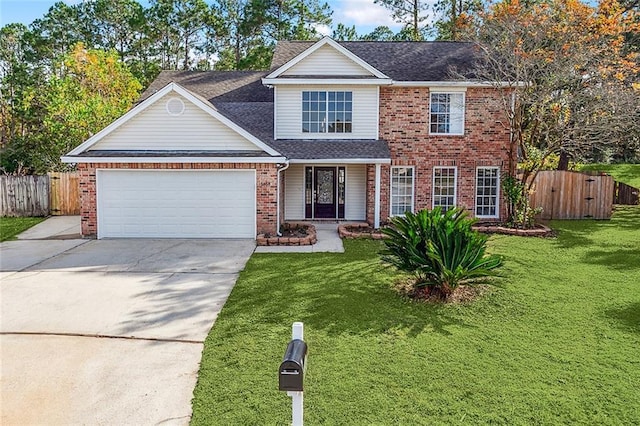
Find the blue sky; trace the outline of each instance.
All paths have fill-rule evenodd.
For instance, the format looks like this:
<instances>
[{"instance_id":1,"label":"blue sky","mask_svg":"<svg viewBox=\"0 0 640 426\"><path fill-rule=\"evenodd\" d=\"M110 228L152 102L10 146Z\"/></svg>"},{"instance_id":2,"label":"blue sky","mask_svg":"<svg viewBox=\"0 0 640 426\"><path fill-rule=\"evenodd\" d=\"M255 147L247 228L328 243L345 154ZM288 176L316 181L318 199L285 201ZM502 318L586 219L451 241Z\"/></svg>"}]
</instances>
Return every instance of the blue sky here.
<instances>
[{"instance_id":1,"label":"blue sky","mask_svg":"<svg viewBox=\"0 0 640 426\"><path fill-rule=\"evenodd\" d=\"M341 22L349 26L354 24L361 35L367 33L379 25L387 25L395 31L399 30L400 26L392 21L389 11L378 5L374 4L374 0L327 0L334 10L333 19L334 25ZM15 22L20 22L28 25L34 20L43 16L56 0L0 0L0 26ZM82 0L64 0L69 4L78 3ZM142 4L146 4L146 0L139 0Z\"/></svg>"}]
</instances>

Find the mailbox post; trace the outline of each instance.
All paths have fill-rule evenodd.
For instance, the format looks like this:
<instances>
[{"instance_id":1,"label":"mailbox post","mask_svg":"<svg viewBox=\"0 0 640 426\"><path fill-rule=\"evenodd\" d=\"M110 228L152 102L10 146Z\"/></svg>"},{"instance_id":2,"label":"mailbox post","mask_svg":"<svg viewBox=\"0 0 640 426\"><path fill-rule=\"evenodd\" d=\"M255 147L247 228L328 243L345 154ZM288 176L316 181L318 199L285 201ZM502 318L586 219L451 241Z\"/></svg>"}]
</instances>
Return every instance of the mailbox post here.
<instances>
[{"instance_id":1,"label":"mailbox post","mask_svg":"<svg viewBox=\"0 0 640 426\"><path fill-rule=\"evenodd\" d=\"M292 398L292 426L303 426L303 399L304 379L306 364L307 345L304 341L303 322L294 322L292 328L292 339L289 343L285 352L284 357L279 369L279 389L282 391L287 391L287 395Z\"/></svg>"}]
</instances>

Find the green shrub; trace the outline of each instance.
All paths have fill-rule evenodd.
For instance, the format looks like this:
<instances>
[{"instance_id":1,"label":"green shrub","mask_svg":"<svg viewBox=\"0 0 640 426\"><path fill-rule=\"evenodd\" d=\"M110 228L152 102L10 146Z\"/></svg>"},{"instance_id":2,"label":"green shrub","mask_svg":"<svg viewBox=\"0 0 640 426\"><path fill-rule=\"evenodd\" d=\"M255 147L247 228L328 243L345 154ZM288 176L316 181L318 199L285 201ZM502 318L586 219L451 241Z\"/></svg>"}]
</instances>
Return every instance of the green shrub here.
<instances>
[{"instance_id":1,"label":"green shrub","mask_svg":"<svg viewBox=\"0 0 640 426\"><path fill-rule=\"evenodd\" d=\"M502 259L495 255L485 255L487 236L478 233L471 228L475 220L468 218L468 214L460 207L443 212L439 206L432 210L422 210L416 213L407 212L404 216L395 217L390 219L391 226L381 230L387 237L384 242L387 247L382 254L382 260L400 270L415 275L415 288L429 287L430 293L446 300L460 284L470 284L497 274L493 271L502 264Z\"/></svg>"},{"instance_id":2,"label":"green shrub","mask_svg":"<svg viewBox=\"0 0 640 426\"><path fill-rule=\"evenodd\" d=\"M501 176L501 184L504 195L507 201L507 212L508 218L507 225L514 228L531 229L535 224L535 216L541 212L543 208L532 208L530 204L530 197L531 193L527 190L526 184L515 177L505 173Z\"/></svg>"}]
</instances>

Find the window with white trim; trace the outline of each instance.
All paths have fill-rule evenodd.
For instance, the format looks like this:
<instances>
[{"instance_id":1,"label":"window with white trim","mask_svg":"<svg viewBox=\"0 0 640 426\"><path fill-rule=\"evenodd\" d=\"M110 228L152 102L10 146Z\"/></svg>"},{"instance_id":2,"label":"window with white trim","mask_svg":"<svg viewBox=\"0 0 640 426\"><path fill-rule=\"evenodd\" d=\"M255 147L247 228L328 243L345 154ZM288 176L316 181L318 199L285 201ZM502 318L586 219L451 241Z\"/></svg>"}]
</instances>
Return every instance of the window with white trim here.
<instances>
[{"instance_id":1,"label":"window with white trim","mask_svg":"<svg viewBox=\"0 0 640 426\"><path fill-rule=\"evenodd\" d=\"M447 93L431 92L430 99L430 134L437 134L460 135L464 134L465 93Z\"/></svg>"},{"instance_id":2,"label":"window with white trim","mask_svg":"<svg viewBox=\"0 0 640 426\"><path fill-rule=\"evenodd\" d=\"M352 133L352 115L353 101L352 92L348 91L302 91L302 133Z\"/></svg>"},{"instance_id":3,"label":"window with white trim","mask_svg":"<svg viewBox=\"0 0 640 426\"><path fill-rule=\"evenodd\" d=\"M494 218L499 217L498 203L499 197L499 167L479 167L476 171L476 202L475 213L476 217L485 218Z\"/></svg>"},{"instance_id":4,"label":"window with white trim","mask_svg":"<svg viewBox=\"0 0 640 426\"><path fill-rule=\"evenodd\" d=\"M456 185L457 171L456 167L434 167L433 174L433 208L440 206L444 212L456 206Z\"/></svg>"},{"instance_id":5,"label":"window with white trim","mask_svg":"<svg viewBox=\"0 0 640 426\"><path fill-rule=\"evenodd\" d=\"M392 167L391 170L391 216L403 215L406 211L413 211L414 174L414 167Z\"/></svg>"}]
</instances>

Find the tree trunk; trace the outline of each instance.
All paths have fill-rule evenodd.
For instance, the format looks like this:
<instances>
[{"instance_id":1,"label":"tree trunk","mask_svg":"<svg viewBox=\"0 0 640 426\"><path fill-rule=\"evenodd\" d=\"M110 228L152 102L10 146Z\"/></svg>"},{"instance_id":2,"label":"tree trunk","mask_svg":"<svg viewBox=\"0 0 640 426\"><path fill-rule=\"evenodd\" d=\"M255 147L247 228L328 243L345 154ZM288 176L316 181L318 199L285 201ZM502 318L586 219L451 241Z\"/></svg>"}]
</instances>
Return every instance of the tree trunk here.
<instances>
[{"instance_id":1,"label":"tree trunk","mask_svg":"<svg viewBox=\"0 0 640 426\"><path fill-rule=\"evenodd\" d=\"M183 68L184 70L188 70L189 68L189 36L185 35L184 45L185 53Z\"/></svg>"},{"instance_id":2,"label":"tree trunk","mask_svg":"<svg viewBox=\"0 0 640 426\"><path fill-rule=\"evenodd\" d=\"M569 157L568 153L564 150L561 150L558 163L557 170L561 170L565 171L568 170L569 162Z\"/></svg>"},{"instance_id":3,"label":"tree trunk","mask_svg":"<svg viewBox=\"0 0 640 426\"><path fill-rule=\"evenodd\" d=\"M419 0L414 0L413 9L413 37L414 41L418 41L420 40L419 35L419 15L418 17L419 11L419 3L418 5Z\"/></svg>"},{"instance_id":4,"label":"tree trunk","mask_svg":"<svg viewBox=\"0 0 640 426\"><path fill-rule=\"evenodd\" d=\"M459 12L456 9L457 4L456 0L452 0L451 5L452 9L451 10L451 37L452 41L457 41L458 36L457 35L457 16Z\"/></svg>"},{"instance_id":5,"label":"tree trunk","mask_svg":"<svg viewBox=\"0 0 640 426\"><path fill-rule=\"evenodd\" d=\"M234 69L237 70L241 67L239 67L241 58L240 44L240 40L239 29L237 29L236 34L235 47L234 45L235 64Z\"/></svg>"}]
</instances>

